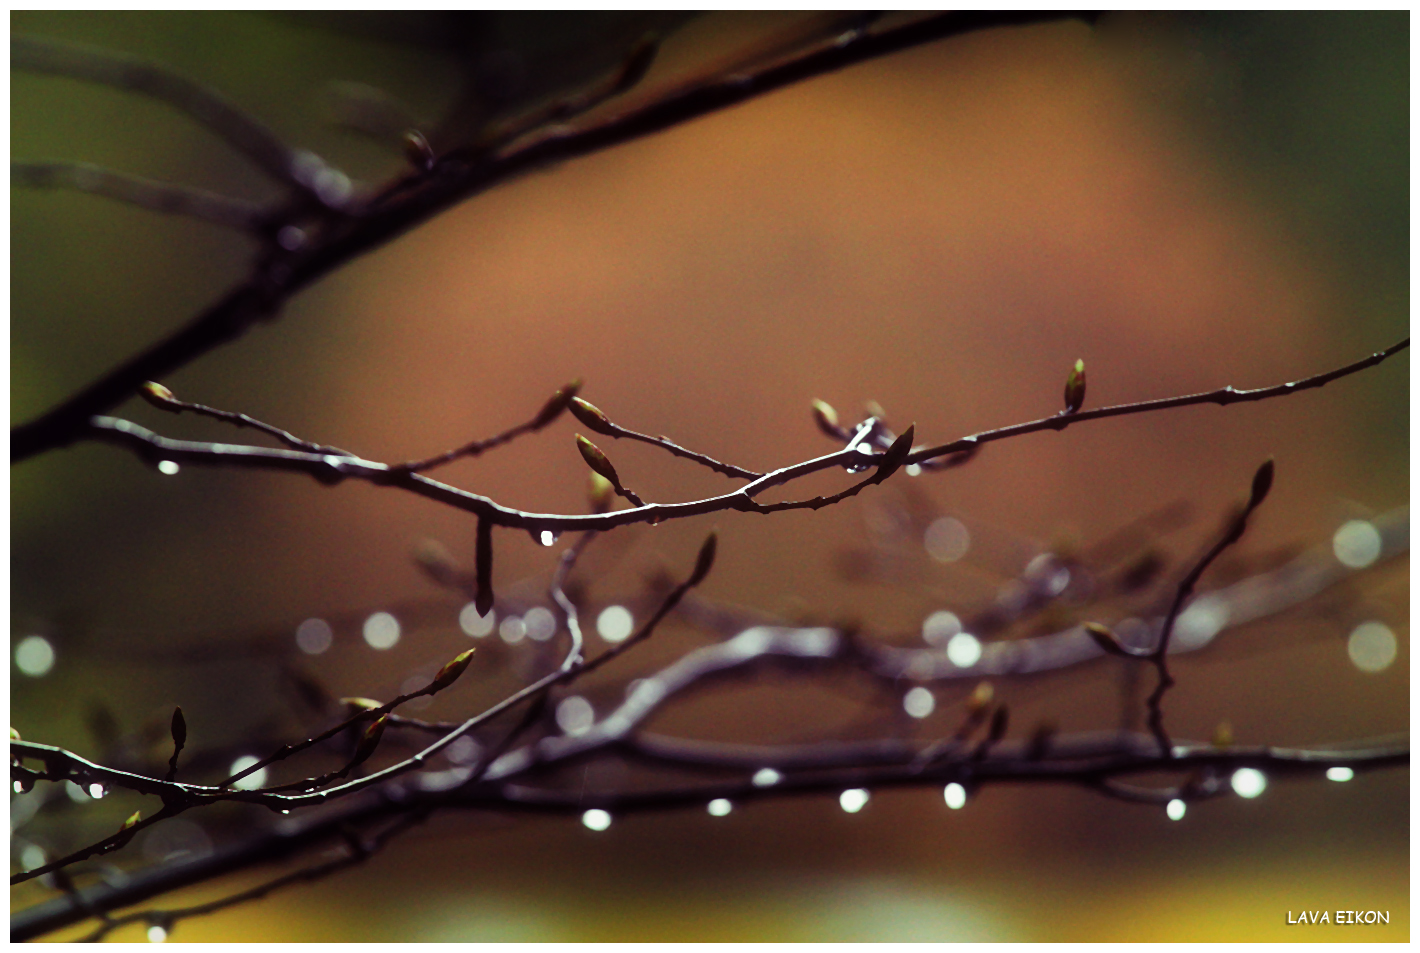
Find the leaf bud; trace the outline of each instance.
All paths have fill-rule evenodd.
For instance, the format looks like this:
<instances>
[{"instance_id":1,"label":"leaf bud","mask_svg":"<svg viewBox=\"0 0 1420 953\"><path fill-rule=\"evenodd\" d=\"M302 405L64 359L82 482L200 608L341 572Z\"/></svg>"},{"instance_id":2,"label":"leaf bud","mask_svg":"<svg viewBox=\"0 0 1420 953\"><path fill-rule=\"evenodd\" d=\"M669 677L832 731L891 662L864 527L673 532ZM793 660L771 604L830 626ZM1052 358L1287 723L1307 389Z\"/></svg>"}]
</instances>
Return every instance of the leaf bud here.
<instances>
[{"instance_id":1,"label":"leaf bud","mask_svg":"<svg viewBox=\"0 0 1420 953\"><path fill-rule=\"evenodd\" d=\"M1225 748L1234 745L1234 736L1233 729L1229 721L1225 720L1219 723L1215 729L1212 738L1212 746L1220 748Z\"/></svg>"},{"instance_id":2,"label":"leaf bud","mask_svg":"<svg viewBox=\"0 0 1420 953\"><path fill-rule=\"evenodd\" d=\"M984 710L990 705L994 698L994 689L989 681L981 681L966 700L966 707L969 712L974 714Z\"/></svg>"},{"instance_id":3,"label":"leaf bud","mask_svg":"<svg viewBox=\"0 0 1420 953\"><path fill-rule=\"evenodd\" d=\"M993 712L988 733L988 738L991 743L999 741L1005 736L1009 721L1009 713L1006 705L1001 705Z\"/></svg>"},{"instance_id":4,"label":"leaf bud","mask_svg":"<svg viewBox=\"0 0 1420 953\"><path fill-rule=\"evenodd\" d=\"M1083 627L1085 631L1105 653L1121 656L1126 656L1130 654L1123 645L1117 636L1108 628L1096 622L1087 622Z\"/></svg>"},{"instance_id":5,"label":"leaf bud","mask_svg":"<svg viewBox=\"0 0 1420 953\"><path fill-rule=\"evenodd\" d=\"M147 402L160 409L170 411L174 409L173 405L178 402L173 393L169 388L159 383L149 381L140 386L139 393Z\"/></svg>"},{"instance_id":6,"label":"leaf bud","mask_svg":"<svg viewBox=\"0 0 1420 953\"><path fill-rule=\"evenodd\" d=\"M1254 476L1251 487L1250 498L1248 505L1249 510L1256 508L1265 500L1272 486L1275 468L1273 459L1270 458L1259 467Z\"/></svg>"},{"instance_id":7,"label":"leaf bud","mask_svg":"<svg viewBox=\"0 0 1420 953\"><path fill-rule=\"evenodd\" d=\"M707 576L714 564L717 548L717 533L712 531L705 539L699 551L695 567L686 584L688 586L696 586Z\"/></svg>"},{"instance_id":8,"label":"leaf bud","mask_svg":"<svg viewBox=\"0 0 1420 953\"><path fill-rule=\"evenodd\" d=\"M609 419L598 407L579 397L575 397L571 400L569 408L574 417L587 427L595 432L606 435L614 435L614 429Z\"/></svg>"},{"instance_id":9,"label":"leaf bud","mask_svg":"<svg viewBox=\"0 0 1420 953\"><path fill-rule=\"evenodd\" d=\"M429 687L430 691L439 691L452 685L463 673L468 667L475 650L471 648L458 655L443 666L435 676Z\"/></svg>"},{"instance_id":10,"label":"leaf bud","mask_svg":"<svg viewBox=\"0 0 1420 953\"><path fill-rule=\"evenodd\" d=\"M604 477L616 488L620 487L620 480L614 468L607 457L596 445L580 434L575 434L578 449L587 465L596 473Z\"/></svg>"},{"instance_id":11,"label":"leaf bud","mask_svg":"<svg viewBox=\"0 0 1420 953\"><path fill-rule=\"evenodd\" d=\"M655 33L647 33L631 51L623 63L612 85L613 93L620 93L632 88L643 79L654 61L659 49L659 42Z\"/></svg>"},{"instance_id":12,"label":"leaf bud","mask_svg":"<svg viewBox=\"0 0 1420 953\"><path fill-rule=\"evenodd\" d=\"M827 403L819 399L813 399L812 404L812 411L816 424L825 435L837 439L847 439L847 435L840 425L838 416L835 409Z\"/></svg>"},{"instance_id":13,"label":"leaf bud","mask_svg":"<svg viewBox=\"0 0 1420 953\"><path fill-rule=\"evenodd\" d=\"M22 740L20 734L17 729L12 727L9 729L10 733L10 741L18 741Z\"/></svg>"},{"instance_id":14,"label":"leaf bud","mask_svg":"<svg viewBox=\"0 0 1420 953\"><path fill-rule=\"evenodd\" d=\"M615 494L613 485L601 475L592 471L589 475L588 488L588 501L592 512L598 514L607 512L610 508Z\"/></svg>"},{"instance_id":15,"label":"leaf bud","mask_svg":"<svg viewBox=\"0 0 1420 953\"><path fill-rule=\"evenodd\" d=\"M372 710L382 707L383 703L373 699L364 697L345 697L338 700L340 704L349 708L356 712Z\"/></svg>"},{"instance_id":16,"label":"leaf bud","mask_svg":"<svg viewBox=\"0 0 1420 953\"><path fill-rule=\"evenodd\" d=\"M141 809L140 811L136 811L126 819L120 829L120 832L125 831L135 826L141 819Z\"/></svg>"},{"instance_id":17,"label":"leaf bud","mask_svg":"<svg viewBox=\"0 0 1420 953\"><path fill-rule=\"evenodd\" d=\"M176 706L173 713L170 726L172 738L176 747L181 748L185 745L187 737L187 728L184 715L180 706Z\"/></svg>"},{"instance_id":18,"label":"leaf bud","mask_svg":"<svg viewBox=\"0 0 1420 953\"><path fill-rule=\"evenodd\" d=\"M895 473L902 465L911 451L915 432L915 424L908 427L902 434L898 436L883 454L880 461L874 478L876 482L880 483Z\"/></svg>"},{"instance_id":19,"label":"leaf bud","mask_svg":"<svg viewBox=\"0 0 1420 953\"><path fill-rule=\"evenodd\" d=\"M1086 379L1085 366L1082 359L1078 359L1068 376L1064 390L1065 412L1070 415L1080 410L1084 402L1086 391Z\"/></svg>"},{"instance_id":20,"label":"leaf bud","mask_svg":"<svg viewBox=\"0 0 1420 953\"><path fill-rule=\"evenodd\" d=\"M401 138L406 160L419 171L429 171L435 163L436 156L426 137L418 130L412 129L405 132Z\"/></svg>"},{"instance_id":21,"label":"leaf bud","mask_svg":"<svg viewBox=\"0 0 1420 953\"><path fill-rule=\"evenodd\" d=\"M578 378L556 391L546 402L533 420L530 426L533 431L540 430L552 422L566 410L570 401L574 399L582 384L582 379Z\"/></svg>"},{"instance_id":22,"label":"leaf bud","mask_svg":"<svg viewBox=\"0 0 1420 953\"><path fill-rule=\"evenodd\" d=\"M389 718L389 714L383 714L369 725L363 733L350 763L351 767L361 764L373 755L380 741Z\"/></svg>"}]
</instances>

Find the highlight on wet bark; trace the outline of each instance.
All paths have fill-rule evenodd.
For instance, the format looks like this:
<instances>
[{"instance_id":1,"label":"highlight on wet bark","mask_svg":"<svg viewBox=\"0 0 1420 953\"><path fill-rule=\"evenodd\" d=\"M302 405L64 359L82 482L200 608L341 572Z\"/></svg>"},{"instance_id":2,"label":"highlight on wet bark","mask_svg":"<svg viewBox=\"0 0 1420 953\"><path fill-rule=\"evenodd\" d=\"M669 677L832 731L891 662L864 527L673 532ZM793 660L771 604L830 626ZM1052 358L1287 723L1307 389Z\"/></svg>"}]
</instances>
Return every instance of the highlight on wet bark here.
<instances>
[{"instance_id":1,"label":"highlight on wet bark","mask_svg":"<svg viewBox=\"0 0 1420 953\"><path fill-rule=\"evenodd\" d=\"M401 140L406 160L417 170L423 172L432 169L436 160L435 153L423 133L416 129L411 129L402 134Z\"/></svg>"}]
</instances>

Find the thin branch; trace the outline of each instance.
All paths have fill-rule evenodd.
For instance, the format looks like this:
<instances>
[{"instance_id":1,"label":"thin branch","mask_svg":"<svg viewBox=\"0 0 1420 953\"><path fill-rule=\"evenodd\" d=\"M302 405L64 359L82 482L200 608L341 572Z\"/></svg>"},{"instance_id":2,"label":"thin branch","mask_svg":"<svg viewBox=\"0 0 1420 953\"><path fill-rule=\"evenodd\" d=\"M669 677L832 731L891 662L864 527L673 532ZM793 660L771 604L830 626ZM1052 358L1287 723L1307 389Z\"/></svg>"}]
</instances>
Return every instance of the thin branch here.
<instances>
[{"instance_id":1,"label":"thin branch","mask_svg":"<svg viewBox=\"0 0 1420 953\"><path fill-rule=\"evenodd\" d=\"M426 820L429 812L410 812L369 840L357 838L355 843L347 842L344 853L330 860L309 866L278 877L249 889L214 901L183 908L142 911L113 918L105 918L98 928L83 938L80 942L98 942L119 927L136 922L144 922L162 927L168 934L177 922L209 914L260 898L291 885L317 881L344 869L365 862L398 835Z\"/></svg>"},{"instance_id":2,"label":"thin branch","mask_svg":"<svg viewBox=\"0 0 1420 953\"><path fill-rule=\"evenodd\" d=\"M46 413L12 430L12 464L76 440L92 416L116 407L146 380L160 380L200 355L245 333L253 324L276 313L286 299L324 275L383 244L459 202L540 165L586 155L657 132L802 81L872 59L945 38L1005 25L1024 25L1073 17L1093 20L1094 15L1043 11L941 14L871 34L859 32L766 69L721 78L691 90L679 91L581 131L560 131L496 158L445 156L427 174L395 183L317 246L266 261L259 271L167 338L135 356Z\"/></svg>"},{"instance_id":3,"label":"thin branch","mask_svg":"<svg viewBox=\"0 0 1420 953\"><path fill-rule=\"evenodd\" d=\"M187 411L229 423L241 428L255 429L274 437L291 448L317 454L344 456L352 456L348 451L303 440L282 429L255 419L245 414L221 410L206 405L178 400L166 386L153 382L146 382L140 390L140 395L158 409L177 414Z\"/></svg>"},{"instance_id":4,"label":"thin branch","mask_svg":"<svg viewBox=\"0 0 1420 953\"><path fill-rule=\"evenodd\" d=\"M572 401L569 409L576 418L594 432L618 439L629 439L646 443L667 451L673 455L694 461L718 473L732 477L752 480L761 478L764 474L723 463L707 455L688 450L662 436L652 436L634 431L614 423L597 407L579 397Z\"/></svg>"},{"instance_id":5,"label":"thin branch","mask_svg":"<svg viewBox=\"0 0 1420 953\"><path fill-rule=\"evenodd\" d=\"M1026 423L979 433L942 445L914 452L908 459L908 463L917 463L949 453L969 450L994 441L1046 430L1062 431L1070 426L1087 421L1209 403L1225 406L1236 403L1259 401L1315 388L1379 364L1409 346L1408 337L1385 349L1339 368L1299 380L1268 387L1239 390L1230 385L1210 392L1118 405L1092 410L1083 410L1067 415L1055 415Z\"/></svg>"},{"instance_id":6,"label":"thin branch","mask_svg":"<svg viewBox=\"0 0 1420 953\"><path fill-rule=\"evenodd\" d=\"M1186 600L1190 597L1196 584L1206 570L1222 552L1240 540L1246 529L1248 517L1264 502L1272 486L1274 470L1273 461L1269 459L1258 470L1254 476L1249 498L1245 506L1230 523L1228 530L1195 565L1180 582L1164 622L1158 643L1149 658L1157 670L1158 682L1147 701L1148 723L1159 745L1161 756L1166 758L1170 755L1172 747L1163 723L1162 699L1175 682L1168 669L1167 657L1174 626Z\"/></svg>"},{"instance_id":7,"label":"thin branch","mask_svg":"<svg viewBox=\"0 0 1420 953\"><path fill-rule=\"evenodd\" d=\"M173 70L125 54L89 46L33 36L13 35L11 39L11 67L34 73L57 75L131 91L165 102L207 127L277 180L307 191L311 183L299 174L303 155L285 144L273 131L213 89Z\"/></svg>"},{"instance_id":8,"label":"thin branch","mask_svg":"<svg viewBox=\"0 0 1420 953\"><path fill-rule=\"evenodd\" d=\"M407 462L392 468L396 471L413 473L432 469L464 457L476 457L489 450L508 443L522 435L539 431L557 419L566 409L580 388L581 382L577 379L555 392L534 417L490 438L476 440L457 448L423 460Z\"/></svg>"},{"instance_id":9,"label":"thin branch","mask_svg":"<svg viewBox=\"0 0 1420 953\"><path fill-rule=\"evenodd\" d=\"M40 189L70 189L96 195L159 212L190 217L246 232L261 233L266 222L267 212L256 204L201 189L161 182L122 173L88 163L72 162L37 162L11 161L11 182L13 186Z\"/></svg>"},{"instance_id":10,"label":"thin branch","mask_svg":"<svg viewBox=\"0 0 1420 953\"><path fill-rule=\"evenodd\" d=\"M861 454L856 446L768 472L731 493L684 503L654 503L602 514L542 514L506 507L486 497L443 484L406 469L356 457L168 439L121 418L94 417L87 424L87 437L124 446L155 465L165 460L191 464L304 472L327 484L354 477L381 486L393 486L476 515L491 524L525 529L530 532L608 529L639 522L653 523L731 510L764 514L797 509L818 509L841 501L884 479L882 468L887 453ZM1281 385L1241 391L1229 387L1208 393L1112 406L1062 417L1056 416L974 435L941 446L907 453L904 464L960 453L984 443L1094 420L1209 402L1225 404L1281 397L1321 385L1372 367L1409 346L1408 337L1383 351L1331 371ZM878 465L878 472L839 494L767 504L759 503L754 498L769 489L832 467Z\"/></svg>"}]
</instances>

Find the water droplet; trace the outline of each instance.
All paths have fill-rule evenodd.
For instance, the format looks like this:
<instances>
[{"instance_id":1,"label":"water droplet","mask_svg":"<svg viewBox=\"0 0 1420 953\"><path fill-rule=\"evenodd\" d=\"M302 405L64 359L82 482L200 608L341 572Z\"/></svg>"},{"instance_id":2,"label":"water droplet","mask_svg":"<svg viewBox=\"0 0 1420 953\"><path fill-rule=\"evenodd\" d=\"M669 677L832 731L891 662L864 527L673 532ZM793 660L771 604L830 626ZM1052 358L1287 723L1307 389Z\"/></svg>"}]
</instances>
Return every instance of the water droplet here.
<instances>
[{"instance_id":1,"label":"water droplet","mask_svg":"<svg viewBox=\"0 0 1420 953\"><path fill-rule=\"evenodd\" d=\"M89 786L88 791L90 797L96 799L102 799L108 792L102 784L94 783Z\"/></svg>"},{"instance_id":2,"label":"water droplet","mask_svg":"<svg viewBox=\"0 0 1420 953\"><path fill-rule=\"evenodd\" d=\"M592 809L585 812L582 817L582 822L588 829L599 832L607 830L611 825L613 819L607 811L599 809Z\"/></svg>"},{"instance_id":3,"label":"water droplet","mask_svg":"<svg viewBox=\"0 0 1420 953\"><path fill-rule=\"evenodd\" d=\"M1329 780L1337 782L1345 782L1351 780L1354 776L1354 771L1349 767L1340 766L1329 768L1326 772L1326 776Z\"/></svg>"},{"instance_id":4,"label":"water droplet","mask_svg":"<svg viewBox=\"0 0 1420 953\"><path fill-rule=\"evenodd\" d=\"M870 798L869 792L864 789L850 789L842 792L840 796L840 805L846 813L857 813L867 804Z\"/></svg>"},{"instance_id":5,"label":"water droplet","mask_svg":"<svg viewBox=\"0 0 1420 953\"><path fill-rule=\"evenodd\" d=\"M159 472L165 475L176 475L180 470L180 465L174 461L164 460L157 463L157 468Z\"/></svg>"},{"instance_id":6,"label":"water droplet","mask_svg":"<svg viewBox=\"0 0 1420 953\"><path fill-rule=\"evenodd\" d=\"M1175 798L1169 801L1166 806L1166 814L1169 819L1175 821L1181 820L1186 812L1186 804L1183 800Z\"/></svg>"},{"instance_id":7,"label":"water droplet","mask_svg":"<svg viewBox=\"0 0 1420 953\"><path fill-rule=\"evenodd\" d=\"M963 785L955 782L947 784L944 790L944 799L946 804L949 808L954 810L961 809L965 804L967 800L967 793Z\"/></svg>"},{"instance_id":8,"label":"water droplet","mask_svg":"<svg viewBox=\"0 0 1420 953\"><path fill-rule=\"evenodd\" d=\"M1397 640L1392 630L1380 621L1366 621L1357 626L1348 637L1347 644L1348 655L1356 667L1365 672L1372 673L1380 672L1391 665L1397 655Z\"/></svg>"},{"instance_id":9,"label":"water droplet","mask_svg":"<svg viewBox=\"0 0 1420 953\"><path fill-rule=\"evenodd\" d=\"M166 929L160 925L155 925L148 927L147 936L149 942L156 943L164 943L168 934Z\"/></svg>"},{"instance_id":10,"label":"water droplet","mask_svg":"<svg viewBox=\"0 0 1420 953\"><path fill-rule=\"evenodd\" d=\"M947 655L952 664L960 668L969 668L975 665L980 659L982 655L982 645L976 637L968 633L962 632L952 637L947 644Z\"/></svg>"},{"instance_id":11,"label":"water droplet","mask_svg":"<svg viewBox=\"0 0 1420 953\"><path fill-rule=\"evenodd\" d=\"M530 531L535 542L544 547L549 547L555 544L561 534L550 530L542 530L540 531Z\"/></svg>"},{"instance_id":12,"label":"water droplet","mask_svg":"<svg viewBox=\"0 0 1420 953\"><path fill-rule=\"evenodd\" d=\"M770 767L764 767L755 772L752 778L752 784L757 787L769 787L778 784L782 779L782 775L776 770Z\"/></svg>"},{"instance_id":13,"label":"water droplet","mask_svg":"<svg viewBox=\"0 0 1420 953\"><path fill-rule=\"evenodd\" d=\"M1236 793L1240 796L1247 799L1256 798L1266 789L1267 783L1266 776L1259 770L1252 768L1240 768L1231 776L1231 785Z\"/></svg>"},{"instance_id":14,"label":"water droplet","mask_svg":"<svg viewBox=\"0 0 1420 953\"><path fill-rule=\"evenodd\" d=\"M55 663L55 652L50 642L42 636L30 635L21 640L16 649L14 655L16 665L23 674L33 677L42 677L52 669Z\"/></svg>"},{"instance_id":15,"label":"water droplet","mask_svg":"<svg viewBox=\"0 0 1420 953\"><path fill-rule=\"evenodd\" d=\"M598 616L596 623L597 632L605 641L615 643L621 642L628 638L634 631L634 618L631 612L624 607L617 605L606 607Z\"/></svg>"},{"instance_id":16,"label":"water droplet","mask_svg":"<svg viewBox=\"0 0 1420 953\"><path fill-rule=\"evenodd\" d=\"M709 802L707 806L707 811L711 816L718 817L723 817L728 815L732 811L733 805L728 799L718 798Z\"/></svg>"},{"instance_id":17,"label":"water droplet","mask_svg":"<svg viewBox=\"0 0 1420 953\"><path fill-rule=\"evenodd\" d=\"M916 686L908 691L904 697L903 706L906 713L913 718L920 719L928 717L933 711L935 707L935 699L931 691L921 686Z\"/></svg>"}]
</instances>

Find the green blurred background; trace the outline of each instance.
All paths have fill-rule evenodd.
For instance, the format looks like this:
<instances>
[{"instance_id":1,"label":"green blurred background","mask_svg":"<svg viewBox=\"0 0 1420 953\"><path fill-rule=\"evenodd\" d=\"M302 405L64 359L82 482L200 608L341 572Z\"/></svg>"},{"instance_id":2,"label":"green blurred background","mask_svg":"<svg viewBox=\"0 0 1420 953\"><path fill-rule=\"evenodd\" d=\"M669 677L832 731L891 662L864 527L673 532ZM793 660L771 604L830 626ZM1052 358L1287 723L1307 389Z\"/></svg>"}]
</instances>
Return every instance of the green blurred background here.
<instances>
[{"instance_id":1,"label":"green blurred background","mask_svg":"<svg viewBox=\"0 0 1420 953\"><path fill-rule=\"evenodd\" d=\"M297 296L280 318L165 381L180 397L242 412L374 459L401 461L446 449L524 419L557 385L586 379L584 394L623 424L762 470L830 450L808 420L816 396L849 415L870 398L933 443L1055 412L1066 370L1082 356L1093 406L1233 385L1260 386L1328 369L1384 347L1408 333L1409 13L1110 15L1092 30L1079 22L997 30L930 45L814 80L624 147L524 176L439 217ZM1258 799L1195 806L1182 822L1068 789L991 789L961 812L947 812L937 790L885 792L846 816L832 799L762 803L715 821L699 812L623 819L593 835L572 820L440 816L358 871L178 927L179 940L951 940L1409 939L1408 772L1367 774L1350 784L1277 783ZM58 662L42 679L11 670L11 722L25 737L96 754L95 711L107 710L119 732L136 736L181 703L195 743L239 748L244 738L298 735L307 724L281 673L304 670L335 695L391 696L409 675L430 670L469 642L454 623L459 600L439 595L409 554L425 537L471 560L473 525L462 515L375 488L235 471L158 475L121 451L89 444L12 468L11 639L43 634ZM958 516L984 541L979 554L944 568L918 554L899 583L842 578L844 548L862 545L877 514L909 490L889 487L816 515L733 516L637 528L607 538L584 563L593 605L633 598L658 564L684 569L710 525L722 533L708 595L792 617L855 618L882 632L914 631L928 611L979 603L1006 577L1058 540L1094 541L1158 505L1189 500L1199 518L1164 546L1174 557L1193 552L1260 463L1277 458L1277 485L1242 554L1326 541L1341 521L1408 504L1408 358L1294 399L1124 419L993 445L968 467L911 483L923 505ZM332 126L322 102L331 81L356 81L387 90L431 120L451 108L470 48L517 64L511 97L598 75L647 27L677 19L544 15L482 19L466 35L424 14L380 19L245 14L11 13L11 29L129 51L170 65L217 87L294 142L372 184L400 171L401 158ZM244 275L253 245L239 234L75 194L15 190L12 199L11 423L31 418L180 323ZM1328 609L1231 632L1214 650L1180 662L1169 722L1179 737L1208 738L1227 719L1240 743L1308 744L1391 733L1408 725L1408 584L1404 565L1375 573ZM273 188L203 131L156 103L59 78L12 76L12 158L77 160L263 200ZM816 692L789 678L724 690L656 723L703 738L831 737L884 699L864 692ZM570 425L448 469L444 479L535 511L579 511L586 469L573 451ZM1065 731L1110 727L1117 721L1118 668L1108 663L998 689L1021 727L1052 717ZM796 15L715 14L676 27L646 82L649 91L795 22ZM387 653L338 626L335 647L314 659L289 634L303 618L449 602ZM689 499L718 491L724 481L647 449L617 443L611 453L627 482L651 500ZM101 834L142 803L121 798L46 813L25 830L53 852ZM490 647L439 713L473 709L522 675L516 651ZM1383 618L1400 637L1400 655L1383 673L1358 672L1346 658L1345 636L1361 618ZM605 693L700 643L705 635L673 625L599 683ZM557 556L516 534L499 534L498 581L545 580ZM1389 909L1390 927L1287 927L1288 910ZM164 434L241 439L213 423L166 417L135 400L119 412ZM166 906L233 892L269 871L187 891ZM937 715L918 730L951 731L956 711L943 691ZM33 883L11 893L16 909L50 894Z\"/></svg>"}]
</instances>

